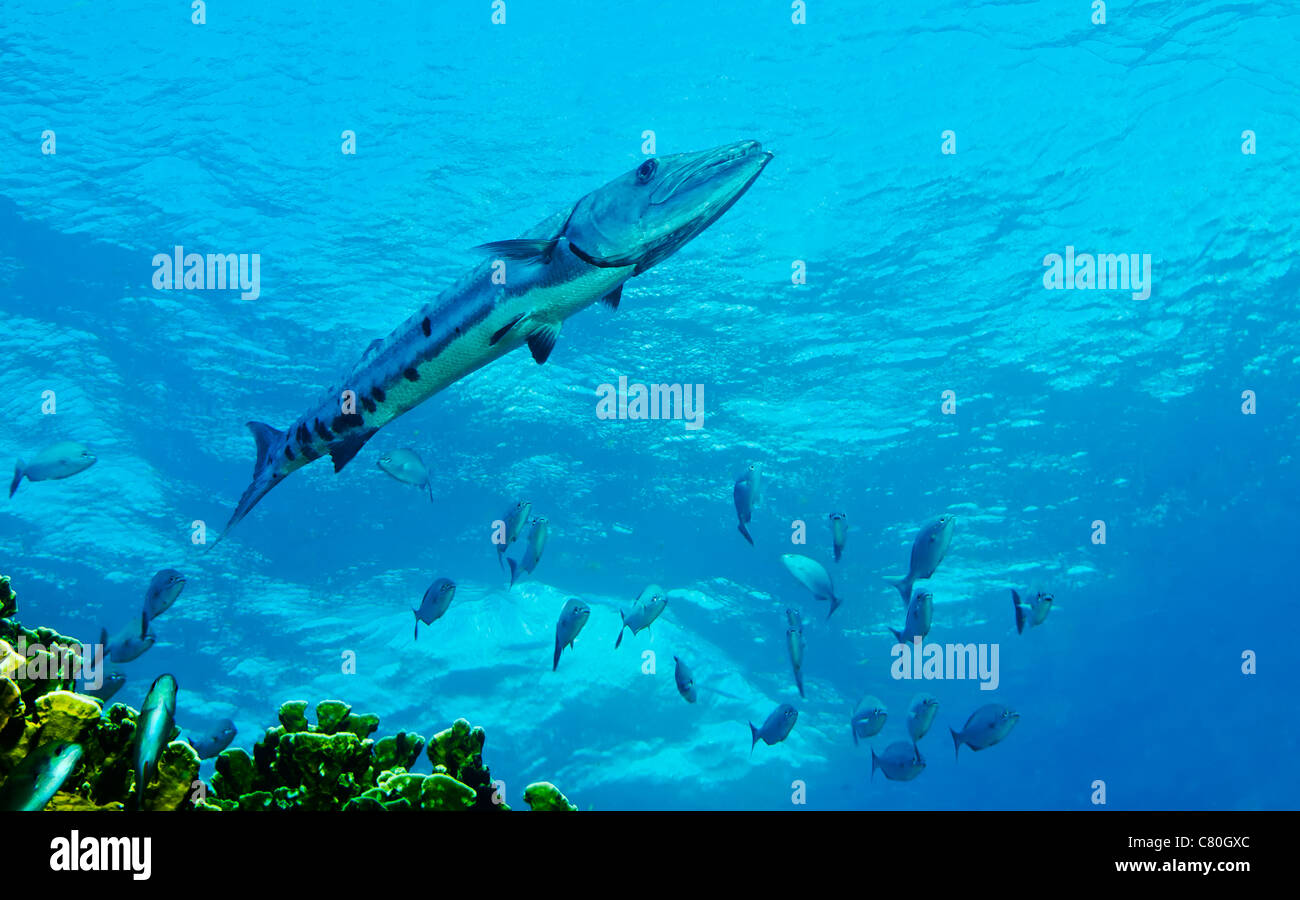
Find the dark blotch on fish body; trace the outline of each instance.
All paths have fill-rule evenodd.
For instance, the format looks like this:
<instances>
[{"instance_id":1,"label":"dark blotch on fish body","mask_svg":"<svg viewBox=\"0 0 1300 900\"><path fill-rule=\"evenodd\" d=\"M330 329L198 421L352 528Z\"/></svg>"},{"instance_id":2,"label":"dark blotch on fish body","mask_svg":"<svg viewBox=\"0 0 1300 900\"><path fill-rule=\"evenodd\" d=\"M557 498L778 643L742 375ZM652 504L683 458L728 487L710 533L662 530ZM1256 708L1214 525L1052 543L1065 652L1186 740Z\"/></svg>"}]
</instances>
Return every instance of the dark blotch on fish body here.
<instances>
[{"instance_id":1,"label":"dark blotch on fish body","mask_svg":"<svg viewBox=\"0 0 1300 900\"><path fill-rule=\"evenodd\" d=\"M420 376L417 370L412 367L408 367L403 371L403 375L408 381L415 382L419 380Z\"/></svg>"}]
</instances>

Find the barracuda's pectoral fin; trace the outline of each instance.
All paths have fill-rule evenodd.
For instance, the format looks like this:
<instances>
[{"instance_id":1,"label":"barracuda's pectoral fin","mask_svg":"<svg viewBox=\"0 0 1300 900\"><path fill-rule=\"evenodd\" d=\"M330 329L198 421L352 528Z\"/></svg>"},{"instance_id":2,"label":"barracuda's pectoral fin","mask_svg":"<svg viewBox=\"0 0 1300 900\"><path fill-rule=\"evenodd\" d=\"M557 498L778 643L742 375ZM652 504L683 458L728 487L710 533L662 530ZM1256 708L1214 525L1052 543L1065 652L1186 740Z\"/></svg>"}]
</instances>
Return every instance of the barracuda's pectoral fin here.
<instances>
[{"instance_id":1,"label":"barracuda's pectoral fin","mask_svg":"<svg viewBox=\"0 0 1300 900\"><path fill-rule=\"evenodd\" d=\"M549 263L558 239L554 237L545 239L513 239L486 243L474 248L478 251L505 259L517 261L531 261L543 263Z\"/></svg>"},{"instance_id":2,"label":"barracuda's pectoral fin","mask_svg":"<svg viewBox=\"0 0 1300 900\"><path fill-rule=\"evenodd\" d=\"M489 346L494 346L509 334L527 334L526 340L533 357L539 365L546 362L558 339L562 323L539 322L530 314L523 312L494 333L489 340Z\"/></svg>"},{"instance_id":3,"label":"barracuda's pectoral fin","mask_svg":"<svg viewBox=\"0 0 1300 900\"><path fill-rule=\"evenodd\" d=\"M605 304L614 310L618 309L621 297L623 287L621 284L619 287L602 297L600 302Z\"/></svg>"},{"instance_id":4,"label":"barracuda's pectoral fin","mask_svg":"<svg viewBox=\"0 0 1300 900\"><path fill-rule=\"evenodd\" d=\"M539 364L545 363L558 340L561 328L561 323L548 323L538 327L528 336L527 343L535 361Z\"/></svg>"},{"instance_id":5,"label":"barracuda's pectoral fin","mask_svg":"<svg viewBox=\"0 0 1300 900\"><path fill-rule=\"evenodd\" d=\"M368 440L376 433L378 429L356 430L341 440L330 445L329 452L334 465L334 472L339 472L347 463L351 461Z\"/></svg>"}]
</instances>

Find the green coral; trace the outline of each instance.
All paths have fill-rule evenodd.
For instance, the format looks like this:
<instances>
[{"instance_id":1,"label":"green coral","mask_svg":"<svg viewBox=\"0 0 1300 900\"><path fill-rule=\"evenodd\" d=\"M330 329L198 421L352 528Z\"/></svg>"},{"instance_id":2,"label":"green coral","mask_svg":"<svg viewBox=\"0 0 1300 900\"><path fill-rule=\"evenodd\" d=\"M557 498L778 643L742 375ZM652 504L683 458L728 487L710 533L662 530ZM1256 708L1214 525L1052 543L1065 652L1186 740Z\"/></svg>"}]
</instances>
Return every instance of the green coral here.
<instances>
[{"instance_id":1,"label":"green coral","mask_svg":"<svg viewBox=\"0 0 1300 900\"><path fill-rule=\"evenodd\" d=\"M145 806L147 810L168 811L179 809L191 794L200 769L200 760L196 751L188 742L174 740L165 747L159 757L156 780L151 781L145 795Z\"/></svg>"},{"instance_id":2,"label":"green coral","mask_svg":"<svg viewBox=\"0 0 1300 900\"><path fill-rule=\"evenodd\" d=\"M570 802L554 785L548 782L537 782L526 787L524 793L524 799L531 811L577 811L577 807Z\"/></svg>"},{"instance_id":3,"label":"green coral","mask_svg":"<svg viewBox=\"0 0 1300 900\"><path fill-rule=\"evenodd\" d=\"M16 616L17 611L16 598L16 592L13 591L10 585L10 580L8 576L0 576L0 619L7 619Z\"/></svg>"},{"instance_id":4,"label":"green coral","mask_svg":"<svg viewBox=\"0 0 1300 900\"><path fill-rule=\"evenodd\" d=\"M217 756L210 788L197 781L201 763L192 745L176 740L180 730L174 727L159 758L156 774L144 793L146 810L421 810L510 809L499 799L482 756L486 734L462 717L427 741L421 734L403 732L373 740L380 719L374 714L357 714L345 701L325 700L315 706L316 725L308 722L306 701L296 700L280 705L277 725L267 729L250 753L230 747ZM79 670L82 644L46 628L26 629L13 618L16 608L8 579L0 576L0 707L0 784L27 754L51 740L75 740L83 747L82 759L46 808L83 811L122 809L135 787L131 750L138 712L118 702L105 708L93 698L76 693L74 673ZM556 787L544 782L527 787L524 798L533 809L574 809ZM423 750L434 767L431 775L410 772Z\"/></svg>"}]
</instances>

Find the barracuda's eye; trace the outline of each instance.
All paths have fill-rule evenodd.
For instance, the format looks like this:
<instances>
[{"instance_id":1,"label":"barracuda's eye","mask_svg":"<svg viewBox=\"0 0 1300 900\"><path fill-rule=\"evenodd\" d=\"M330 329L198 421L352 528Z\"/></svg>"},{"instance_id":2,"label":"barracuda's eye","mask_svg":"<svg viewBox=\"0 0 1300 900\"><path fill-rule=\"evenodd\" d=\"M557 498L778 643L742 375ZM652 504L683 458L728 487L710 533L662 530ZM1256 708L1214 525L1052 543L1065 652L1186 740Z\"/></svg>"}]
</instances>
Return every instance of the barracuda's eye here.
<instances>
[{"instance_id":1,"label":"barracuda's eye","mask_svg":"<svg viewBox=\"0 0 1300 900\"><path fill-rule=\"evenodd\" d=\"M636 171L637 180L639 184L645 184L652 178L657 168L657 160L652 158L646 160Z\"/></svg>"}]
</instances>

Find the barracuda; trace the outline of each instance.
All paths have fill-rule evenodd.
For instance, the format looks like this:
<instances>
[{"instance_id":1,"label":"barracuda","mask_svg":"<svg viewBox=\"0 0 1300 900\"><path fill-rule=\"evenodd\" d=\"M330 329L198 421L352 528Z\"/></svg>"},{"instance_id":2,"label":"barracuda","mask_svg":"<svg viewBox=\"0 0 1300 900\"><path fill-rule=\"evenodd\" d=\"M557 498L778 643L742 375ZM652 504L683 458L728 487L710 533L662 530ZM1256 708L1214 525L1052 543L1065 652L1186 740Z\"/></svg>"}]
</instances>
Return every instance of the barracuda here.
<instances>
[{"instance_id":1,"label":"barracuda","mask_svg":"<svg viewBox=\"0 0 1300 900\"><path fill-rule=\"evenodd\" d=\"M564 320L599 300L617 309L624 283L668 257L714 222L748 189L772 157L755 141L744 141L708 150L647 159L634 169L549 218L520 238L483 245L484 260L383 339L373 342L340 385L334 387L284 432L259 422L246 423L258 446L253 478L223 532L223 537L279 482L306 464L329 454L338 473L379 429L470 373L527 343L536 362L545 363L556 343ZM491 276L505 267L504 284Z\"/></svg>"}]
</instances>

